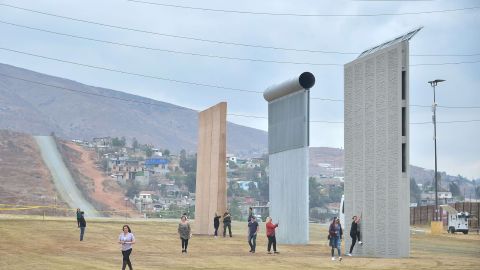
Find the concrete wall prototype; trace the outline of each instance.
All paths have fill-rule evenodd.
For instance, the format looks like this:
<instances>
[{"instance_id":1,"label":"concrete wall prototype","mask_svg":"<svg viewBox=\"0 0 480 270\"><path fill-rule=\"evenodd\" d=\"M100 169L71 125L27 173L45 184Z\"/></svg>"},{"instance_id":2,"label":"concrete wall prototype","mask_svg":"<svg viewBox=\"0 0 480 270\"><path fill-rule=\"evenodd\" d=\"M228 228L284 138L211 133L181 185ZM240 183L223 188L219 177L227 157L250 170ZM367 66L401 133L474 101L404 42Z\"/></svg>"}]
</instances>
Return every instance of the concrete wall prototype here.
<instances>
[{"instance_id":1,"label":"concrete wall prototype","mask_svg":"<svg viewBox=\"0 0 480 270\"><path fill-rule=\"evenodd\" d=\"M345 105L344 109L345 171L345 219L347 224L344 224L346 239L345 247L349 248L351 241L349 235L352 215L362 215L361 230L363 246L355 245L354 254L372 257L408 257L410 248L409 221L409 202L410 198L409 179L409 99L408 95L409 67L408 59L409 51L408 41L402 41L361 57L345 65L344 71Z\"/></svg>"},{"instance_id":2,"label":"concrete wall prototype","mask_svg":"<svg viewBox=\"0 0 480 270\"><path fill-rule=\"evenodd\" d=\"M214 231L213 226L213 220L215 212L222 216L227 208L226 160L226 120L227 102L222 102L199 113L199 135L197 157L196 192L195 213L195 234L211 235Z\"/></svg>"},{"instance_id":3,"label":"concrete wall prototype","mask_svg":"<svg viewBox=\"0 0 480 270\"><path fill-rule=\"evenodd\" d=\"M307 244L309 240L308 211L308 185L309 107L309 89L314 85L315 79L311 73L305 72L299 77L268 89L264 93L264 97L268 101L269 119L269 189L270 215L275 223L280 223L276 233L277 241L283 244Z\"/></svg>"}]
</instances>

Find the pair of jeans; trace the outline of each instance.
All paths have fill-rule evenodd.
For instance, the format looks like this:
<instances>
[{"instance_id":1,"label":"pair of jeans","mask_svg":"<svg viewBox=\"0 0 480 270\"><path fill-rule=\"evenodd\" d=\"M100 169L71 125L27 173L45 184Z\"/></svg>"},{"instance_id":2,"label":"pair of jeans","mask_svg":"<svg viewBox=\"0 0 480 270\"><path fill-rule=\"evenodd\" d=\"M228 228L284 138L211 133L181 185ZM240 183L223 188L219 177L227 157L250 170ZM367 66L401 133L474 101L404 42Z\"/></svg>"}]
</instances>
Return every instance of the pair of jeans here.
<instances>
[{"instance_id":1,"label":"pair of jeans","mask_svg":"<svg viewBox=\"0 0 480 270\"><path fill-rule=\"evenodd\" d=\"M185 239L181 238L182 244L182 250L185 250L186 252L188 245L188 240L190 239Z\"/></svg>"},{"instance_id":2,"label":"pair of jeans","mask_svg":"<svg viewBox=\"0 0 480 270\"><path fill-rule=\"evenodd\" d=\"M130 260L129 257L132 251L131 247L130 249L124 251L122 250L123 259L122 270L125 270L127 265L128 265L129 269L132 270L132 265Z\"/></svg>"},{"instance_id":3,"label":"pair of jeans","mask_svg":"<svg viewBox=\"0 0 480 270\"><path fill-rule=\"evenodd\" d=\"M215 226L214 229L215 229L214 234L214 236L218 236L218 230L219 226Z\"/></svg>"},{"instance_id":4,"label":"pair of jeans","mask_svg":"<svg viewBox=\"0 0 480 270\"><path fill-rule=\"evenodd\" d=\"M334 237L335 239L333 240L334 244L334 245L331 246L331 254L333 258L334 256L334 250L336 247L338 254L339 258L341 255L341 238L339 237Z\"/></svg>"},{"instance_id":5,"label":"pair of jeans","mask_svg":"<svg viewBox=\"0 0 480 270\"><path fill-rule=\"evenodd\" d=\"M268 240L268 246L267 251L269 252L271 251L272 243L273 245L273 251L276 252L276 239L275 235L271 235L273 236L267 236Z\"/></svg>"},{"instance_id":6,"label":"pair of jeans","mask_svg":"<svg viewBox=\"0 0 480 270\"><path fill-rule=\"evenodd\" d=\"M248 239L248 243L249 243L251 249L249 250L251 251L255 251L256 247L256 240L257 234L252 234L254 235L249 235Z\"/></svg>"},{"instance_id":7,"label":"pair of jeans","mask_svg":"<svg viewBox=\"0 0 480 270\"><path fill-rule=\"evenodd\" d=\"M87 227L80 227L80 241L83 241L84 234L85 232L85 228Z\"/></svg>"},{"instance_id":8,"label":"pair of jeans","mask_svg":"<svg viewBox=\"0 0 480 270\"><path fill-rule=\"evenodd\" d=\"M226 235L226 231L228 226L229 233L229 236L232 237L231 224L232 223L224 223L224 229L223 234L224 238Z\"/></svg>"},{"instance_id":9,"label":"pair of jeans","mask_svg":"<svg viewBox=\"0 0 480 270\"><path fill-rule=\"evenodd\" d=\"M350 253L349 251L350 255L353 251L353 249L356 243L357 239L357 235L355 234L353 235L351 235L352 241L350 249Z\"/></svg>"}]
</instances>

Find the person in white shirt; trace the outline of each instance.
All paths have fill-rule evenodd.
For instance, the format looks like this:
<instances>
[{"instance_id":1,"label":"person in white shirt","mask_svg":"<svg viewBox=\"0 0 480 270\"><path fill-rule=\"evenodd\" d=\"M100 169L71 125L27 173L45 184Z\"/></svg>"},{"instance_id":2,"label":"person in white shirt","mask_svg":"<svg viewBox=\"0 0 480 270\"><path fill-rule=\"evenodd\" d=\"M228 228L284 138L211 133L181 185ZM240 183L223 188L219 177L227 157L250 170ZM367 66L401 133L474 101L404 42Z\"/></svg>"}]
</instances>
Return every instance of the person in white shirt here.
<instances>
[{"instance_id":1,"label":"person in white shirt","mask_svg":"<svg viewBox=\"0 0 480 270\"><path fill-rule=\"evenodd\" d=\"M124 231L119 235L119 239L118 243L121 244L122 253L123 257L123 261L122 270L125 270L127 265L128 265L129 269L132 270L132 265L129 257L132 251L132 245L135 244L135 238L131 231L130 227L128 225L124 225L122 229Z\"/></svg>"}]
</instances>

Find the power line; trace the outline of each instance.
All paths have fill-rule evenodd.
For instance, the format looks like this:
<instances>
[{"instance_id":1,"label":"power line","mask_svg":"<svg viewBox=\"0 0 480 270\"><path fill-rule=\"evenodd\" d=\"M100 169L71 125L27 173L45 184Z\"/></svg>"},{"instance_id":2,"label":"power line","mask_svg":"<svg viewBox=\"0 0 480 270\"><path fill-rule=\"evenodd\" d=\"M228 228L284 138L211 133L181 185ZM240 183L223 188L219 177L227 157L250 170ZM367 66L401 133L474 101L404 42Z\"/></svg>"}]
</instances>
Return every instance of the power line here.
<instances>
[{"instance_id":1,"label":"power line","mask_svg":"<svg viewBox=\"0 0 480 270\"><path fill-rule=\"evenodd\" d=\"M448 121L444 121L436 122L442 124L459 123L479 122L480 122L480 119L474 119L472 120L460 120ZM232 116L251 118L264 119L268 119L268 117L264 116L247 115L241 114L228 114ZM311 120L308 122L313 123L318 123L337 124L344 124L344 122L342 121L336 121L316 120ZM412 122L409 124L416 125L427 124L431 124L431 122Z\"/></svg>"},{"instance_id":2,"label":"power line","mask_svg":"<svg viewBox=\"0 0 480 270\"><path fill-rule=\"evenodd\" d=\"M105 27L122 30L167 37L190 40L201 42L211 43L225 45L240 46L245 47L266 49L301 52L312 53L337 54L346 55L356 55L361 52L332 51L322 50L317 50L294 48L280 47L264 45L233 42L216 40L186 36L176 35L151 31L128 27L124 26L120 26L76 18L60 15L25 8L2 3L0 3L0 6L16 9L48 16L84 23ZM473 53L471 54L411 54L411 56L433 56L440 57L438 56L465 57L478 56L480 53Z\"/></svg>"},{"instance_id":3,"label":"power line","mask_svg":"<svg viewBox=\"0 0 480 270\"><path fill-rule=\"evenodd\" d=\"M480 60L476 60L474 61L465 61L453 62L435 63L428 63L414 64L410 64L410 67L423 66L435 66L452 65L465 64L469 64L480 63Z\"/></svg>"},{"instance_id":4,"label":"power line","mask_svg":"<svg viewBox=\"0 0 480 270\"><path fill-rule=\"evenodd\" d=\"M112 99L128 102L137 103L146 105L157 106L161 106L159 103L149 102L138 100L118 97L112 96L75 89L54 85L40 82L31 80L9 75L8 74L0 73L0 76L2 76L14 79L45 86L59 89L64 90L78 94L83 94ZM268 119L268 117L262 116L249 115L241 114L230 113L226 115L251 118L262 119ZM436 122L439 123L459 123L480 122L480 118L479 120L473 119L475 120L456 120L452 121ZM343 124L343 121L335 121L315 120L311 120L310 123L318 123L339 124ZM409 123L412 124L429 124L432 122L417 122L415 123ZM193 109L183 108L180 110L191 110ZM195 111L199 110L192 110Z\"/></svg>"},{"instance_id":5,"label":"power line","mask_svg":"<svg viewBox=\"0 0 480 270\"><path fill-rule=\"evenodd\" d=\"M469 7L463 8L442 10L426 11L415 12L395 13L388 13L366 14L311 14L289 13L278 13L266 12L244 11L238 10L218 9L197 7L180 5L168 4L154 2L135 0L128 0L126 1L152 5L176 8L195 10L213 12L232 13L239 14L258 15L281 16L306 17L367 17L390 16L398 16L413 15L428 14L437 13L454 12L468 10L475 10L480 8L479 6Z\"/></svg>"},{"instance_id":6,"label":"power line","mask_svg":"<svg viewBox=\"0 0 480 270\"><path fill-rule=\"evenodd\" d=\"M254 93L258 93L262 94L262 91L249 90L249 89L234 88L218 85L208 84L181 80L138 73L135 73L121 70L103 67L86 64L55 58L34 54L21 51L4 48L0 47L0 50L2 50L16 53L31 56L54 61L85 67L113 72L117 73L154 79L172 82L177 83L193 85L218 89L222 89L226 90L243 92ZM437 106L440 107L446 108L465 109L475 109L480 108L477 106ZM315 97L311 97L312 100L328 101L337 102L343 102L343 99L336 99ZM424 107L431 107L426 105L411 105L409 106Z\"/></svg>"},{"instance_id":7,"label":"power line","mask_svg":"<svg viewBox=\"0 0 480 270\"><path fill-rule=\"evenodd\" d=\"M300 62L283 61L260 59L250 58L230 57L228 56L210 55L190 52L156 48L144 46L104 40L81 36L63 33L44 29L22 25L21 25L0 20L0 23L22 28L44 32L57 35L97 42L108 44L148 50L154 51L158 51L177 54L187 55L221 59L245 61L259 62L281 64L307 65L318 66L343 66L343 64L329 63L322 63Z\"/></svg>"},{"instance_id":8,"label":"power line","mask_svg":"<svg viewBox=\"0 0 480 270\"><path fill-rule=\"evenodd\" d=\"M177 83L192 85L220 89L235 91L243 92L258 93L263 93L263 92L245 89L237 88L233 88L224 86L208 84L196 82L180 80L176 79L169 78L143 74L130 72L121 70L103 67L86 64L71 61L55 58L34 54L0 47L0 50L2 50L35 57L40 58L46 59L59 62L85 67L118 73L142 77L159 80L167 81Z\"/></svg>"}]
</instances>

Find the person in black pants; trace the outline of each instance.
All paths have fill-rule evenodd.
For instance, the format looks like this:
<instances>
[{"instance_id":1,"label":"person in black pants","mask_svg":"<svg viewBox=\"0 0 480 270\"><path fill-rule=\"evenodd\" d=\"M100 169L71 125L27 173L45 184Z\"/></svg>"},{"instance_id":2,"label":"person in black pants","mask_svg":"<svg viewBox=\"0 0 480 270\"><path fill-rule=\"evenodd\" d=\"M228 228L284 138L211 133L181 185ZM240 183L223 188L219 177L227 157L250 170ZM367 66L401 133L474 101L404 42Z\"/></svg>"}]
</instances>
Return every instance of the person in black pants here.
<instances>
[{"instance_id":1,"label":"person in black pants","mask_svg":"<svg viewBox=\"0 0 480 270\"><path fill-rule=\"evenodd\" d=\"M274 254L278 254L279 253L276 248L276 244L275 229L279 226L278 222L277 224L273 224L272 219L271 217L267 217L266 220L266 232L268 240L268 244L267 248L268 254L271 254L271 248L273 244L273 248Z\"/></svg>"},{"instance_id":2,"label":"person in black pants","mask_svg":"<svg viewBox=\"0 0 480 270\"><path fill-rule=\"evenodd\" d=\"M80 208L77 208L76 213L77 221L77 225L78 229L80 227L80 223L81 213Z\"/></svg>"},{"instance_id":3,"label":"person in black pants","mask_svg":"<svg viewBox=\"0 0 480 270\"><path fill-rule=\"evenodd\" d=\"M355 216L353 216L352 221L350 232L350 236L352 239L352 243L350 248L350 252L346 255L348 256L352 256L353 249L358 239L359 244L361 245L363 244L360 237L360 219L362 218Z\"/></svg>"},{"instance_id":4,"label":"person in black pants","mask_svg":"<svg viewBox=\"0 0 480 270\"><path fill-rule=\"evenodd\" d=\"M220 221L221 216L220 216L216 213L215 212L214 221L214 237L216 238L218 236L218 232Z\"/></svg>"},{"instance_id":5,"label":"person in black pants","mask_svg":"<svg viewBox=\"0 0 480 270\"><path fill-rule=\"evenodd\" d=\"M83 211L81 212L80 213L79 225L80 229L80 241L83 241L83 239L85 231L86 225L86 221L84 217L84 213Z\"/></svg>"},{"instance_id":6,"label":"person in black pants","mask_svg":"<svg viewBox=\"0 0 480 270\"><path fill-rule=\"evenodd\" d=\"M132 270L132 265L130 260L130 256L132 252L132 245L135 244L135 238L131 231L130 227L128 225L124 225L122 229L124 231L119 235L118 242L118 243L122 245L122 253L123 259L122 270L125 270L127 265L128 265L129 269Z\"/></svg>"},{"instance_id":7,"label":"person in black pants","mask_svg":"<svg viewBox=\"0 0 480 270\"><path fill-rule=\"evenodd\" d=\"M182 245L182 253L187 253L188 244L188 240L190 239L192 235L191 232L191 228L186 216L182 216L178 228L178 233L180 237Z\"/></svg>"},{"instance_id":8,"label":"person in black pants","mask_svg":"<svg viewBox=\"0 0 480 270\"><path fill-rule=\"evenodd\" d=\"M248 224L248 242L250 247L250 251L248 252L255 253L256 245L256 239L259 228L259 225L257 221L256 220L255 216L252 216Z\"/></svg>"},{"instance_id":9,"label":"person in black pants","mask_svg":"<svg viewBox=\"0 0 480 270\"><path fill-rule=\"evenodd\" d=\"M224 213L223 217L224 229L223 233L223 237L226 237L226 231L228 227L229 232L229 236L232 237L231 224L231 216L228 211Z\"/></svg>"}]
</instances>

